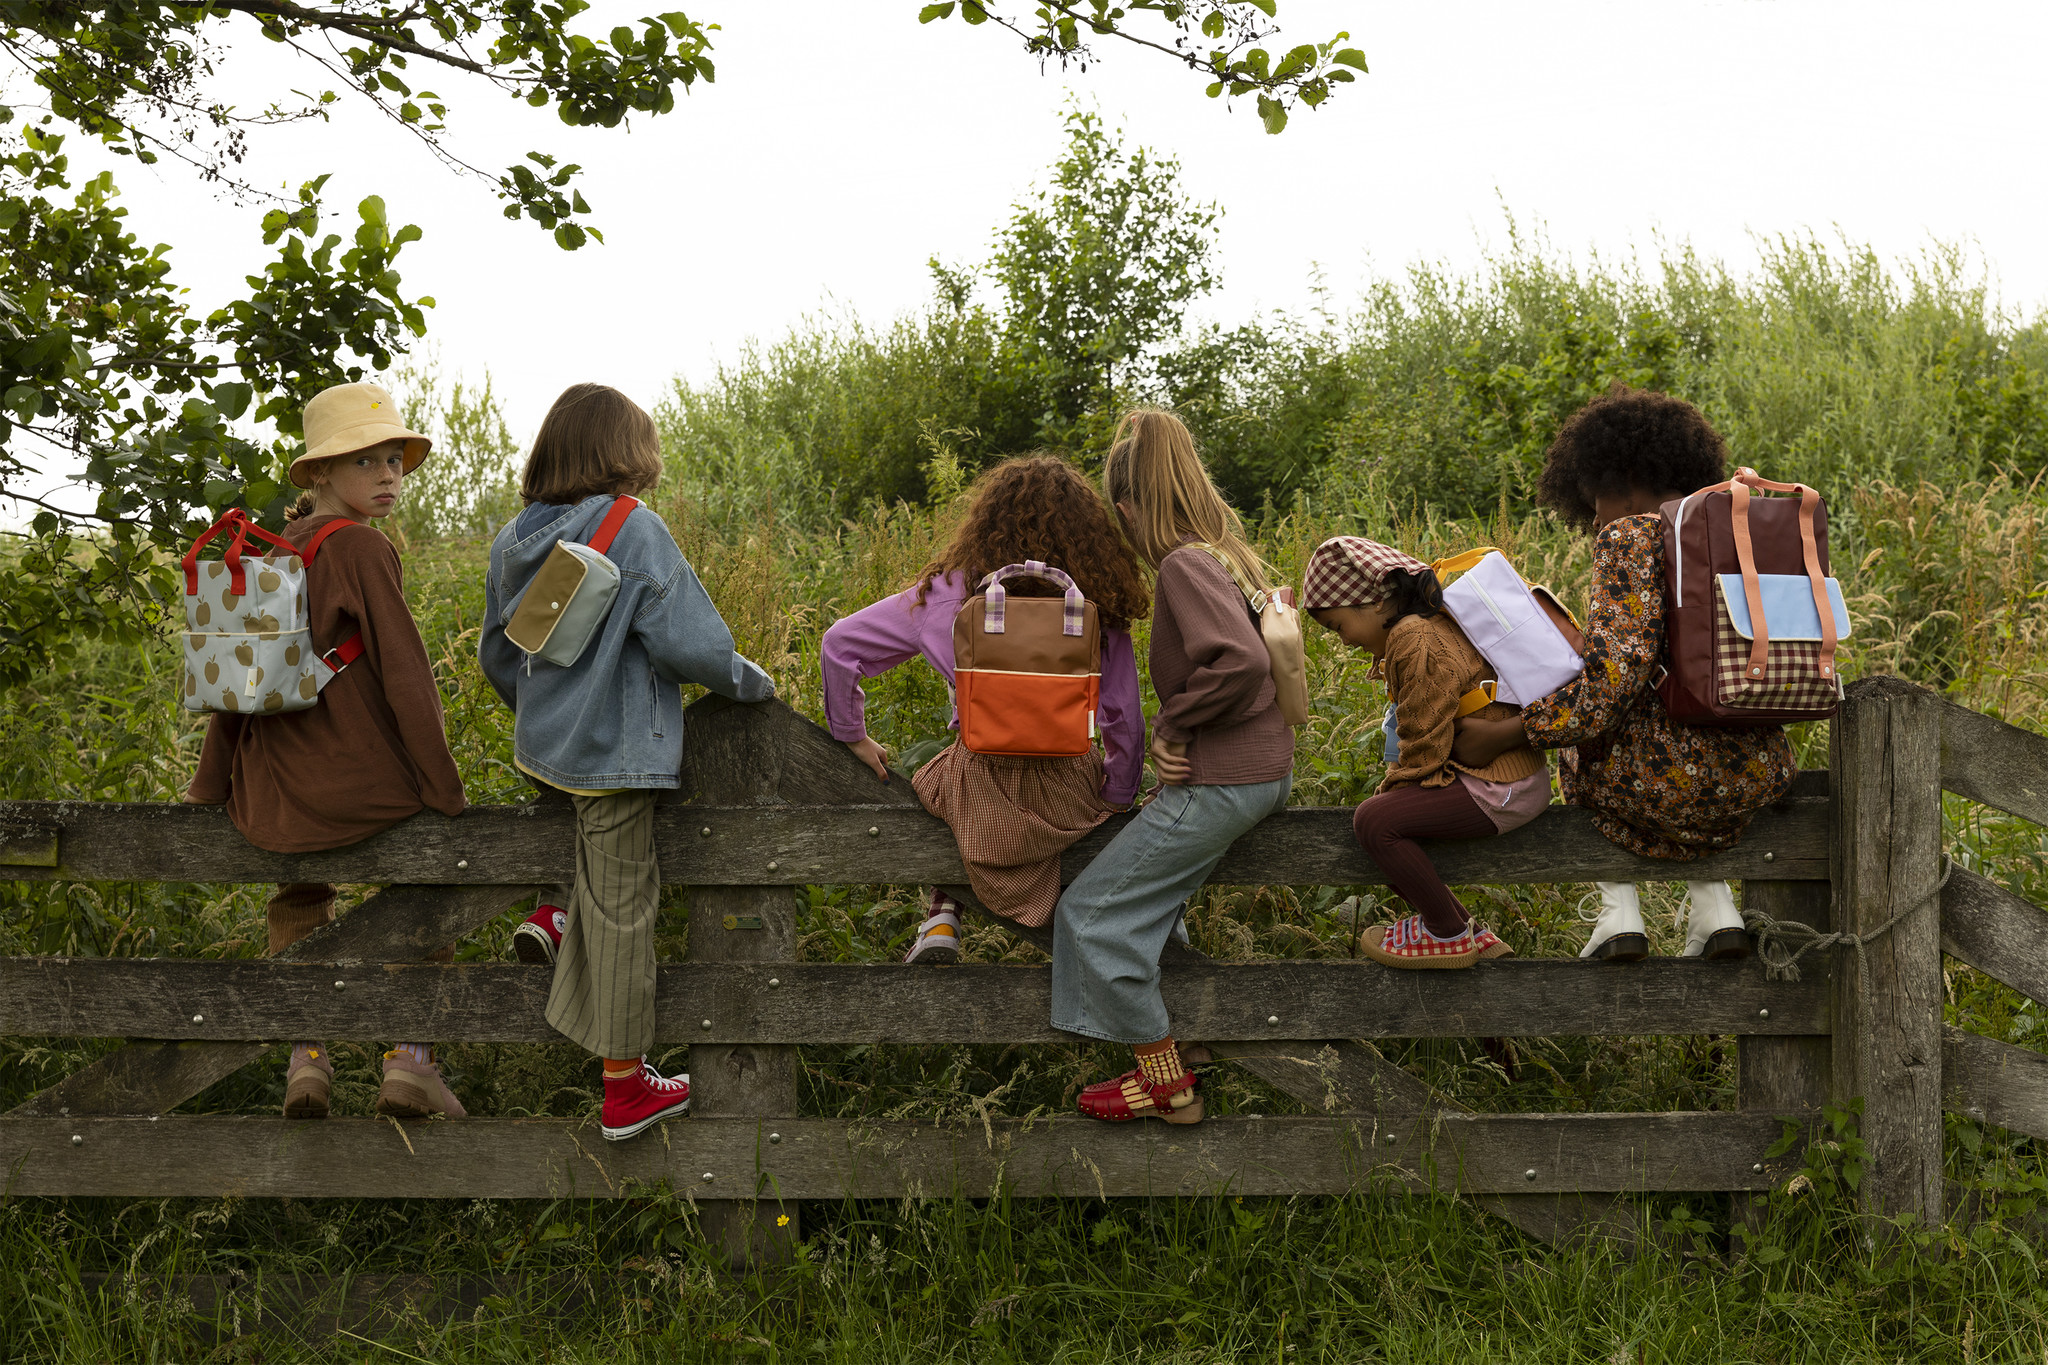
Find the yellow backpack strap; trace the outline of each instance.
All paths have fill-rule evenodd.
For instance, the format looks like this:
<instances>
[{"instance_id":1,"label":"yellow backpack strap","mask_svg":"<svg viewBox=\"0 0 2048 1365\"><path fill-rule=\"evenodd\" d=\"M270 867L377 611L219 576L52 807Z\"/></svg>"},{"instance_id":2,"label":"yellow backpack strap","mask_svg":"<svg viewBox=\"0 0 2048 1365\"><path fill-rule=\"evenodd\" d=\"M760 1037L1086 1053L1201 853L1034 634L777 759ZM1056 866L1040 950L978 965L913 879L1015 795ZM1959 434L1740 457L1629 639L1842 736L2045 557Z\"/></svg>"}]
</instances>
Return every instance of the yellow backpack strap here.
<instances>
[{"instance_id":1,"label":"yellow backpack strap","mask_svg":"<svg viewBox=\"0 0 2048 1365\"><path fill-rule=\"evenodd\" d=\"M1461 697L1456 712L1459 719L1473 714L1496 701L1498 683L1494 680L1486 680L1477 687Z\"/></svg>"},{"instance_id":2,"label":"yellow backpack strap","mask_svg":"<svg viewBox=\"0 0 2048 1365\"><path fill-rule=\"evenodd\" d=\"M1493 546L1481 546L1436 562L1430 566L1441 581L1447 575L1466 571L1476 566L1486 555L1496 552Z\"/></svg>"},{"instance_id":3,"label":"yellow backpack strap","mask_svg":"<svg viewBox=\"0 0 2048 1365\"><path fill-rule=\"evenodd\" d=\"M1268 592L1250 587L1238 569L1220 549L1206 542L1190 542L1196 547L1207 553L1225 569L1255 615L1262 615L1270 595Z\"/></svg>"}]
</instances>

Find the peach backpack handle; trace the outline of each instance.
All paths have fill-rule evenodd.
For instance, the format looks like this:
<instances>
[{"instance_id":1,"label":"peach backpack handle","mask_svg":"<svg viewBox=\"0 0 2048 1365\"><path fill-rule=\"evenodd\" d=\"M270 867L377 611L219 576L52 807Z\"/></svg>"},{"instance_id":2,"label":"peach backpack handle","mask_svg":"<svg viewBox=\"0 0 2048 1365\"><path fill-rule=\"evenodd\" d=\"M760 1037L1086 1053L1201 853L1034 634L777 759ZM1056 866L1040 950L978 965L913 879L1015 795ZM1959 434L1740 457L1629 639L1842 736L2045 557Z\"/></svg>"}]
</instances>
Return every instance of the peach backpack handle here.
<instances>
[{"instance_id":1,"label":"peach backpack handle","mask_svg":"<svg viewBox=\"0 0 2048 1365\"><path fill-rule=\"evenodd\" d=\"M1822 645L1819 666L1820 677L1831 680L1835 678L1835 658L1838 642L1836 625L1819 562L1814 522L1820 496L1816 490L1800 483L1786 484L1763 479L1752 469L1743 467L1730 480L1732 532L1752 629L1752 650L1746 673L1753 683L1765 678L1768 659L1769 639L1749 522L1749 501L1752 489L1798 494L1802 556L1822 628Z\"/></svg>"}]
</instances>

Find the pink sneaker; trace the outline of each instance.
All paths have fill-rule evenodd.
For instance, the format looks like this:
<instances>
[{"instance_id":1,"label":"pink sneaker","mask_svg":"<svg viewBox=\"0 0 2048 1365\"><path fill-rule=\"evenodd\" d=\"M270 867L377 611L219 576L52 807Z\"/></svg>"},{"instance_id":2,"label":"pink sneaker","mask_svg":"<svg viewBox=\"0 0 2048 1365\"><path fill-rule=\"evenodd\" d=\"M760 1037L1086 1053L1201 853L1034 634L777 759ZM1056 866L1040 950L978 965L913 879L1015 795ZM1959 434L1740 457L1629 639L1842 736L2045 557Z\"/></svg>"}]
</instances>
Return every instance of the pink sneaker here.
<instances>
[{"instance_id":1,"label":"pink sneaker","mask_svg":"<svg viewBox=\"0 0 2048 1365\"><path fill-rule=\"evenodd\" d=\"M605 1076L605 1097L602 1109L602 1134L606 1140L619 1141L634 1137L657 1122L686 1114L691 1100L687 1073L670 1079L662 1077L644 1059L638 1072L620 1077Z\"/></svg>"},{"instance_id":2,"label":"pink sneaker","mask_svg":"<svg viewBox=\"0 0 2048 1365\"><path fill-rule=\"evenodd\" d=\"M552 965L556 960L561 942L566 929L567 913L562 907L542 904L514 931L513 940L514 955L522 962L535 965Z\"/></svg>"}]
</instances>

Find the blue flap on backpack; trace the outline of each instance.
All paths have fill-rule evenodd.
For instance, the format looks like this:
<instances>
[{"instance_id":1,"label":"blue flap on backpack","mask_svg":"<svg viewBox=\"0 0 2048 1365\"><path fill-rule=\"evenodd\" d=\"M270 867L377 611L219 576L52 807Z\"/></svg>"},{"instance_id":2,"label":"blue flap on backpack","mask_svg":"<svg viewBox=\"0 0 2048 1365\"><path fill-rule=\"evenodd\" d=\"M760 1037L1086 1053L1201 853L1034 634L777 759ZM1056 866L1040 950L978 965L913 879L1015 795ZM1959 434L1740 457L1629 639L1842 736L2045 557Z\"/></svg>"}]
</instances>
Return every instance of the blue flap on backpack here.
<instances>
[{"instance_id":1,"label":"blue flap on backpack","mask_svg":"<svg viewBox=\"0 0 2048 1365\"><path fill-rule=\"evenodd\" d=\"M1809 579L1803 575L1759 574L1758 581L1769 638L1774 641L1819 641L1822 637L1822 625ZM1720 589L1735 630L1744 639L1755 639L1741 573L1719 575ZM1824 580L1838 639L1848 639L1851 633L1851 622L1837 578L1829 577Z\"/></svg>"}]
</instances>

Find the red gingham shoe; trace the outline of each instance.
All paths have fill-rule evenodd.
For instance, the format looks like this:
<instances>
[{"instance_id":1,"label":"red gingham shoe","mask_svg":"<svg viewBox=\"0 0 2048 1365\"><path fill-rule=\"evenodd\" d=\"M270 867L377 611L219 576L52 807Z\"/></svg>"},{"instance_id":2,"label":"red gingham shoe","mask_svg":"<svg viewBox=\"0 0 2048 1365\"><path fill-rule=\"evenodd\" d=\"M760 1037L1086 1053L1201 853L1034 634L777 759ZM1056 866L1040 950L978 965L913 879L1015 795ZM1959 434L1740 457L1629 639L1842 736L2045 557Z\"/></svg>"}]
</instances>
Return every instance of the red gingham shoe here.
<instances>
[{"instance_id":1,"label":"red gingham shoe","mask_svg":"<svg viewBox=\"0 0 2048 1365\"><path fill-rule=\"evenodd\" d=\"M1370 926L1361 933L1359 947L1368 957L1387 966L1405 969L1448 969L1469 967L1477 961L1481 950L1471 927L1454 939L1439 941L1424 928L1419 915L1410 915L1391 924Z\"/></svg>"},{"instance_id":2,"label":"red gingham shoe","mask_svg":"<svg viewBox=\"0 0 2048 1365\"><path fill-rule=\"evenodd\" d=\"M1488 960L1515 955L1513 948L1500 939L1488 928L1474 924L1473 935L1479 958Z\"/></svg>"},{"instance_id":3,"label":"red gingham shoe","mask_svg":"<svg viewBox=\"0 0 2048 1365\"><path fill-rule=\"evenodd\" d=\"M1145 1077L1141 1068L1135 1068L1121 1076L1085 1087L1079 1095L1079 1108L1082 1115L1110 1122L1123 1122L1145 1118L1158 1118L1172 1124L1196 1124L1203 1118L1203 1105L1198 1093L1192 1093L1190 1102L1178 1108L1171 1105L1172 1098L1184 1090L1196 1092L1198 1081L1192 1072L1185 1072L1178 1081L1157 1085Z\"/></svg>"}]
</instances>

